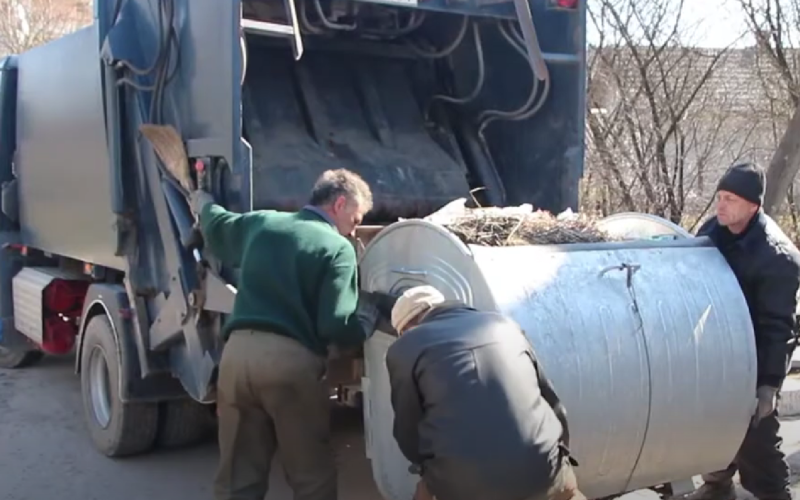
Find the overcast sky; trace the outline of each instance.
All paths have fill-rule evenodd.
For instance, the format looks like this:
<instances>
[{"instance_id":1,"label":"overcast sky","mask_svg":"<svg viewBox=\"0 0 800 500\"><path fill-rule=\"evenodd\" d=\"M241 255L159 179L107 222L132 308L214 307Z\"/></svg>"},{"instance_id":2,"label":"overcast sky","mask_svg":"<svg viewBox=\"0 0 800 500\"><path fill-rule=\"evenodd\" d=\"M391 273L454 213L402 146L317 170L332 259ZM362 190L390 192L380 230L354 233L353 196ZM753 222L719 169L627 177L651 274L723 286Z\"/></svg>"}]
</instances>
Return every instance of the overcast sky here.
<instances>
[{"instance_id":1,"label":"overcast sky","mask_svg":"<svg viewBox=\"0 0 800 500\"><path fill-rule=\"evenodd\" d=\"M747 32L741 11L736 0L685 0L683 17L688 25L698 25L697 35L692 38L696 45L715 48L724 47L733 42L743 33ZM587 18L587 23L589 43L596 42L598 36L591 20ZM736 44L740 46L753 45L753 37L747 36Z\"/></svg>"}]
</instances>

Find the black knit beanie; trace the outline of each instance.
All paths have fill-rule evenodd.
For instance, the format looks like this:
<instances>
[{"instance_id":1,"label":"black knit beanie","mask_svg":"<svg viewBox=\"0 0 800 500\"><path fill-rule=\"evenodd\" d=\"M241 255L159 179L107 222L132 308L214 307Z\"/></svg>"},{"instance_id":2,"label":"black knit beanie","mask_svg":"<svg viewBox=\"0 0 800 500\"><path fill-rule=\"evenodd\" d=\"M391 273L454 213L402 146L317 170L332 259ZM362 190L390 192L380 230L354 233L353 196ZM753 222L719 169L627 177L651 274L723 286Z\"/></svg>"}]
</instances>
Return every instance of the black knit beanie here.
<instances>
[{"instance_id":1,"label":"black knit beanie","mask_svg":"<svg viewBox=\"0 0 800 500\"><path fill-rule=\"evenodd\" d=\"M717 191L728 191L742 198L758 205L762 205L765 191L765 187L766 181L764 172L758 165L750 163L734 164L721 178L717 187Z\"/></svg>"}]
</instances>

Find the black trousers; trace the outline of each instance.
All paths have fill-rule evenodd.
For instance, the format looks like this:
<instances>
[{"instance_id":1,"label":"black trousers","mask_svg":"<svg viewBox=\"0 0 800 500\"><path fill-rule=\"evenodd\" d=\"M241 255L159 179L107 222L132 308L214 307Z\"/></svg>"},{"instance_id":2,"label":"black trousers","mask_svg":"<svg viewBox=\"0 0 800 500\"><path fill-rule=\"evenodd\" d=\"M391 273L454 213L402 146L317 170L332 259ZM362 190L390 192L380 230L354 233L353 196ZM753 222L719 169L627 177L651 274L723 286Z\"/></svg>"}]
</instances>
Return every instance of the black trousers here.
<instances>
[{"instance_id":1,"label":"black trousers","mask_svg":"<svg viewBox=\"0 0 800 500\"><path fill-rule=\"evenodd\" d=\"M783 440L779 435L780 423L777 411L761 420L757 426L750 427L739 450L732 463L727 469L703 475L703 481L711 486L726 488L732 485L732 479L738 469L742 486L760 500L791 500L791 495L789 477L789 468L785 455L781 450Z\"/></svg>"}]
</instances>

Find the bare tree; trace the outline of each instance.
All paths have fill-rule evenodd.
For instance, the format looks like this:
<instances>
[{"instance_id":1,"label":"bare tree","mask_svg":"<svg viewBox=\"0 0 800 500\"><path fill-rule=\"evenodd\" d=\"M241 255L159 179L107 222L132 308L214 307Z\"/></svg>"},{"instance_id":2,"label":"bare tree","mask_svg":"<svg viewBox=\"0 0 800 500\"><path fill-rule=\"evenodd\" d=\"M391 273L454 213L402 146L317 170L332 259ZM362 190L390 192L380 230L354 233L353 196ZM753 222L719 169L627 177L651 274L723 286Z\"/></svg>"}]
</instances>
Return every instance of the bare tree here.
<instances>
[{"instance_id":1,"label":"bare tree","mask_svg":"<svg viewBox=\"0 0 800 500\"><path fill-rule=\"evenodd\" d=\"M76 30L91 23L92 17L92 8L90 0L0 0L0 54L13 54L20 53Z\"/></svg>"},{"instance_id":2,"label":"bare tree","mask_svg":"<svg viewBox=\"0 0 800 500\"><path fill-rule=\"evenodd\" d=\"M718 171L743 153L751 126L745 118L749 112L731 105L722 79L714 80L716 71L725 61L728 50L705 50L692 47L689 41L693 28L683 20L684 4L683 0L597 0L590 4L589 17L600 34L600 44L589 49L589 93L587 174L584 193L585 208L604 211L635 210L658 214L680 224L686 214L700 212L707 180L715 182Z\"/></svg>"},{"instance_id":3,"label":"bare tree","mask_svg":"<svg viewBox=\"0 0 800 500\"><path fill-rule=\"evenodd\" d=\"M758 48L758 59L755 67L760 77L764 101L773 117L773 143L774 151L767 170L767 189L764 206L766 211L780 220L788 214L791 227L783 228L797 234L799 216L795 198L795 178L800 165L800 91L800 83L797 72L798 66L797 38L800 25L800 0L738 0ZM789 213L785 214L780 210L787 198Z\"/></svg>"}]
</instances>

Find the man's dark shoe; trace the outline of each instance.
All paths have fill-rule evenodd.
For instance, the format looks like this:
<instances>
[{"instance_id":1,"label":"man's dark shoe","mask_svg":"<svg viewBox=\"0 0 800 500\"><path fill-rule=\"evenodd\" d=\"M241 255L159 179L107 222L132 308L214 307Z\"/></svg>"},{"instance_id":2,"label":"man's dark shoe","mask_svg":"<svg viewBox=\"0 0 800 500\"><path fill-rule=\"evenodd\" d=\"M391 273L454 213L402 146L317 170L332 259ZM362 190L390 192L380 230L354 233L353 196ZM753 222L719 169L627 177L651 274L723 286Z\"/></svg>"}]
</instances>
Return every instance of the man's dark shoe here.
<instances>
[{"instance_id":1,"label":"man's dark shoe","mask_svg":"<svg viewBox=\"0 0 800 500\"><path fill-rule=\"evenodd\" d=\"M705 483L698 489L684 496L678 497L682 500L736 500L736 492L733 483Z\"/></svg>"}]
</instances>

